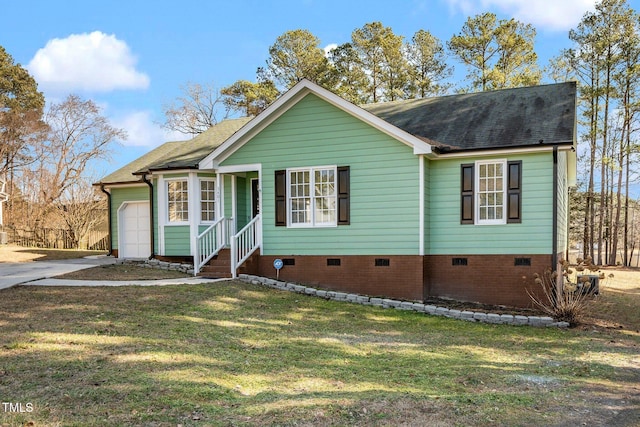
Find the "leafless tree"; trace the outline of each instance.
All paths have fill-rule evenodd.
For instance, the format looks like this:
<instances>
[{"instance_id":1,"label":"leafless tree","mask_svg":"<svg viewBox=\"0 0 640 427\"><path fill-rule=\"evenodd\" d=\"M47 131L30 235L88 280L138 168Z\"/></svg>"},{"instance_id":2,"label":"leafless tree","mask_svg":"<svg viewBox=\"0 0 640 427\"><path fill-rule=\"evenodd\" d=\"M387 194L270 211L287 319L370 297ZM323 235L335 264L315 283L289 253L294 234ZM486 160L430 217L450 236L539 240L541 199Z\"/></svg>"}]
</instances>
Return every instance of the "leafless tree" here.
<instances>
[{"instance_id":1,"label":"leafless tree","mask_svg":"<svg viewBox=\"0 0 640 427\"><path fill-rule=\"evenodd\" d=\"M228 112L224 107L223 98L218 90L211 84L204 84L189 82L181 88L182 95L172 102L163 106L163 112L165 116L165 122L161 125L166 129L186 134L195 135L202 133L223 119L227 117Z\"/></svg>"},{"instance_id":2,"label":"leafless tree","mask_svg":"<svg viewBox=\"0 0 640 427\"><path fill-rule=\"evenodd\" d=\"M34 214L34 219L44 220L48 213L52 212L57 204L63 203L65 199L70 197L71 192L85 184L87 168L91 160L108 158L110 151L110 145L114 140L127 138L125 131L111 126L107 118L101 115L101 109L91 100L83 100L75 95L71 95L62 102L51 106L44 117L50 129L47 140L36 148L36 162L23 172L23 184L33 188L23 188L23 194L29 194L33 204L40 207Z\"/></svg>"},{"instance_id":3,"label":"leafless tree","mask_svg":"<svg viewBox=\"0 0 640 427\"><path fill-rule=\"evenodd\" d=\"M105 198L91 186L91 179L87 178L83 178L69 187L62 198L54 205L57 211L65 225L74 244L79 249L87 249L90 242L88 241L89 233L92 230L99 224L106 220L107 203Z\"/></svg>"}]
</instances>

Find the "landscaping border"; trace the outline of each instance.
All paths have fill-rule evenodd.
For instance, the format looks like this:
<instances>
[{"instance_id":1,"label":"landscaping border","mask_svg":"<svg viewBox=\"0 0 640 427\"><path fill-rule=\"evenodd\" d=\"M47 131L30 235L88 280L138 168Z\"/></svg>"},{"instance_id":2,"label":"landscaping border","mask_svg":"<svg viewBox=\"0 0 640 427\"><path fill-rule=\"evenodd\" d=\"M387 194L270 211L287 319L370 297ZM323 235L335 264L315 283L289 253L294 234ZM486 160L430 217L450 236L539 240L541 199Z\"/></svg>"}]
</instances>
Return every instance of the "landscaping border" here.
<instances>
[{"instance_id":1,"label":"landscaping border","mask_svg":"<svg viewBox=\"0 0 640 427\"><path fill-rule=\"evenodd\" d=\"M554 327L565 328L569 327L569 322L556 322L553 318L544 316L527 316L479 312L466 310L450 309L446 307L407 301L361 295L357 294L334 291L322 290L295 283L276 280L252 275L240 274L238 279L251 284L262 285L276 289L334 300L378 307L412 311L473 322L519 326Z\"/></svg>"},{"instance_id":2,"label":"landscaping border","mask_svg":"<svg viewBox=\"0 0 640 427\"><path fill-rule=\"evenodd\" d=\"M192 264L182 263L175 263L162 261L155 259L142 259L144 260L136 259L116 259L116 264L134 265L139 267L146 268L165 270L178 271L187 274L193 275L194 271Z\"/></svg>"}]
</instances>

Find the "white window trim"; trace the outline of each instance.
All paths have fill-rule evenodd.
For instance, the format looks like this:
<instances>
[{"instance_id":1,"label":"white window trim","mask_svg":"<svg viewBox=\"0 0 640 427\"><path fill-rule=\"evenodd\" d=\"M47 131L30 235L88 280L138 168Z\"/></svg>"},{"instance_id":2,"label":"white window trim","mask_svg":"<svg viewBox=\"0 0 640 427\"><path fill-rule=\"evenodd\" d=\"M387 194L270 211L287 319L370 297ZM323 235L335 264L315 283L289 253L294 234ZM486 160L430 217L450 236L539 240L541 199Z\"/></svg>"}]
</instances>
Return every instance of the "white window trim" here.
<instances>
[{"instance_id":1,"label":"white window trim","mask_svg":"<svg viewBox=\"0 0 640 427\"><path fill-rule=\"evenodd\" d=\"M217 203L218 205L218 183L216 177L199 177L198 182L198 189L197 187L198 195L198 218L200 224L212 224L219 217ZM202 215L202 181L212 182L214 186L214 195L213 199L214 207L214 220L203 220Z\"/></svg>"},{"instance_id":2,"label":"white window trim","mask_svg":"<svg viewBox=\"0 0 640 427\"><path fill-rule=\"evenodd\" d=\"M308 167L290 168L286 169L286 199L287 221L287 228L326 228L337 227L337 217L338 213L337 198L337 178L337 165L330 165L328 166L318 166ZM315 179L314 172L317 170L333 170L334 174L334 194L336 210L333 223L316 223L315 218L315 197L314 193L315 183ZM311 222L307 223L293 223L292 219L291 204L291 187L290 176L291 172L300 172L303 171L308 171L309 173L310 196L312 205L310 210Z\"/></svg>"},{"instance_id":3,"label":"white window trim","mask_svg":"<svg viewBox=\"0 0 640 427\"><path fill-rule=\"evenodd\" d=\"M190 221L170 221L169 198L169 184L172 182L185 182L187 185L187 204L188 202L187 213L190 219L191 217L191 204L192 202L191 197L189 197L191 189L188 177L181 177L177 178L165 178L163 185L163 190L165 197L165 225L170 226L179 226L190 225Z\"/></svg>"},{"instance_id":4,"label":"white window trim","mask_svg":"<svg viewBox=\"0 0 640 427\"><path fill-rule=\"evenodd\" d=\"M507 207L506 203L507 201L506 197L507 193L506 188L508 176L507 165L507 159L493 159L491 160L483 160L475 162L474 186L475 190L474 198L475 212L474 211L475 223L477 225L502 225L507 224L507 213L506 211ZM502 169L503 173L502 180L502 219L486 219L484 220L480 219L480 173L480 166L488 164L502 164Z\"/></svg>"}]
</instances>

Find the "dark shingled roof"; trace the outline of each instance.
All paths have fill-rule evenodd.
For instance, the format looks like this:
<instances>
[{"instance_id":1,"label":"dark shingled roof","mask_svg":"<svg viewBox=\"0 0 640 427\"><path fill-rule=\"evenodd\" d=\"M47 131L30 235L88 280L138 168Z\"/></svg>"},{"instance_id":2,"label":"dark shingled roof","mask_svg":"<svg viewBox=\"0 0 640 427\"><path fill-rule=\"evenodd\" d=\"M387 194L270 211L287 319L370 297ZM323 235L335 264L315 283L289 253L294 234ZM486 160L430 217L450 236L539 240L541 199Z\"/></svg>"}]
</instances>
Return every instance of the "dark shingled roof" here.
<instances>
[{"instance_id":1,"label":"dark shingled roof","mask_svg":"<svg viewBox=\"0 0 640 427\"><path fill-rule=\"evenodd\" d=\"M426 99L410 100L362 105L364 109L397 127L435 146L436 151L442 152L519 147L543 144L570 144L574 142L576 102L576 82L562 83L447 96Z\"/></svg>"},{"instance_id":2,"label":"dark shingled roof","mask_svg":"<svg viewBox=\"0 0 640 427\"><path fill-rule=\"evenodd\" d=\"M251 118L226 119L190 140L173 142L167 142L105 177L97 184L121 184L141 181L137 174L160 170L183 169L194 169L198 168L198 163L248 122Z\"/></svg>"},{"instance_id":3,"label":"dark shingled roof","mask_svg":"<svg viewBox=\"0 0 640 427\"><path fill-rule=\"evenodd\" d=\"M362 108L395 126L434 146L434 151L443 153L457 151L524 147L538 145L573 144L575 135L576 87L575 81L563 83L430 98L363 105ZM248 122L250 118L229 119L217 124L205 132L188 141L178 142L167 142L102 179L98 184L121 184L141 181L137 174L153 171L177 169L195 169L202 160Z\"/></svg>"}]
</instances>

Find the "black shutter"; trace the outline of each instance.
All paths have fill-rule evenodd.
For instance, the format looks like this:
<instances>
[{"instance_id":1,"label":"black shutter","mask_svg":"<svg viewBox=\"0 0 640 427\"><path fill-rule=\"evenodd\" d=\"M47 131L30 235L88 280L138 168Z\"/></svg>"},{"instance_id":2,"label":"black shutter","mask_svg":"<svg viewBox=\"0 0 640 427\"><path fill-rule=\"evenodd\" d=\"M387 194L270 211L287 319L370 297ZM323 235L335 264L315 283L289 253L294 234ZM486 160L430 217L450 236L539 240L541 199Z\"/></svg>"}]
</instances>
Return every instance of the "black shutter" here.
<instances>
[{"instance_id":1,"label":"black shutter","mask_svg":"<svg viewBox=\"0 0 640 427\"><path fill-rule=\"evenodd\" d=\"M521 204L522 182L522 161L508 161L508 175L507 198L507 223L521 223Z\"/></svg>"},{"instance_id":2,"label":"black shutter","mask_svg":"<svg viewBox=\"0 0 640 427\"><path fill-rule=\"evenodd\" d=\"M287 226L286 203L286 170L275 170L275 226Z\"/></svg>"},{"instance_id":3,"label":"black shutter","mask_svg":"<svg viewBox=\"0 0 640 427\"><path fill-rule=\"evenodd\" d=\"M337 221L338 225L350 225L350 170L349 166L343 166L337 168L337 211L338 216Z\"/></svg>"},{"instance_id":4,"label":"black shutter","mask_svg":"<svg viewBox=\"0 0 640 427\"><path fill-rule=\"evenodd\" d=\"M474 224L474 164L461 164L461 224Z\"/></svg>"}]
</instances>

